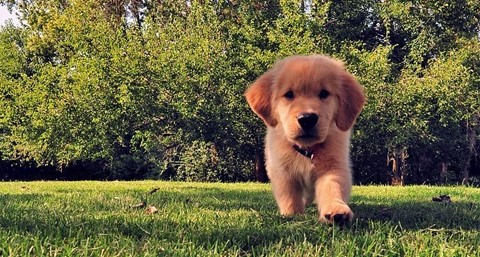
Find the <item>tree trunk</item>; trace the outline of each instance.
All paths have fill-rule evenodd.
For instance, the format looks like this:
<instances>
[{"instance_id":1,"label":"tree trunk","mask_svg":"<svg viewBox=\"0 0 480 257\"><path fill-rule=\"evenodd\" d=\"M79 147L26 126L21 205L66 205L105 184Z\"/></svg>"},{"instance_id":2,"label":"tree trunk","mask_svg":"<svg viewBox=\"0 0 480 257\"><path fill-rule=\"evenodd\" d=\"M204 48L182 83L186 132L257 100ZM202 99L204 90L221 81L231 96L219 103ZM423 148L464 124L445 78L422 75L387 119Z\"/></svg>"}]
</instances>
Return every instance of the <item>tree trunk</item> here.
<instances>
[{"instance_id":1,"label":"tree trunk","mask_svg":"<svg viewBox=\"0 0 480 257\"><path fill-rule=\"evenodd\" d=\"M462 172L462 181L461 179L462 184L468 184L471 159L474 154L476 144L476 140L477 134L476 127L479 126L480 118L480 116L476 116L470 126L468 124L467 127L467 132L468 150L467 157L464 164Z\"/></svg>"},{"instance_id":2,"label":"tree trunk","mask_svg":"<svg viewBox=\"0 0 480 257\"><path fill-rule=\"evenodd\" d=\"M448 165L450 165L446 162L441 162L440 165L440 183L442 184L446 184L448 180Z\"/></svg>"},{"instance_id":3,"label":"tree trunk","mask_svg":"<svg viewBox=\"0 0 480 257\"><path fill-rule=\"evenodd\" d=\"M256 165L255 169L255 173L257 181L265 183L269 181L266 170L265 165L264 152L261 150L257 150L256 153L256 158L255 165Z\"/></svg>"},{"instance_id":4,"label":"tree trunk","mask_svg":"<svg viewBox=\"0 0 480 257\"><path fill-rule=\"evenodd\" d=\"M394 185L403 186L404 184L404 176L406 173L406 159L408 158L408 154L406 150L402 148L398 148L396 149L388 152L387 157L387 165L388 173L390 174L391 178L391 184Z\"/></svg>"}]
</instances>

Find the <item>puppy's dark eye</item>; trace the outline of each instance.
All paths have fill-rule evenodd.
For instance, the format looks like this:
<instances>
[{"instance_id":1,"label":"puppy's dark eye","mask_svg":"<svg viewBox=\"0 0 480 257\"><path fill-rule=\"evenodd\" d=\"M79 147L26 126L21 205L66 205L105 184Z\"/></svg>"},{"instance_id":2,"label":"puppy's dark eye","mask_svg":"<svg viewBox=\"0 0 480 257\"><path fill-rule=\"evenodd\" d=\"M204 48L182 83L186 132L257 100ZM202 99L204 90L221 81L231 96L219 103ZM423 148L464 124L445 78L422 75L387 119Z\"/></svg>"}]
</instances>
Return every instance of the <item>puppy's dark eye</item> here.
<instances>
[{"instance_id":1,"label":"puppy's dark eye","mask_svg":"<svg viewBox=\"0 0 480 257\"><path fill-rule=\"evenodd\" d=\"M330 94L330 92L326 90L321 90L319 94L320 99L324 99L328 97Z\"/></svg>"},{"instance_id":2,"label":"puppy's dark eye","mask_svg":"<svg viewBox=\"0 0 480 257\"><path fill-rule=\"evenodd\" d=\"M289 100L292 100L294 98L294 94L293 91L289 90L291 91L286 92L284 95L285 98Z\"/></svg>"}]
</instances>

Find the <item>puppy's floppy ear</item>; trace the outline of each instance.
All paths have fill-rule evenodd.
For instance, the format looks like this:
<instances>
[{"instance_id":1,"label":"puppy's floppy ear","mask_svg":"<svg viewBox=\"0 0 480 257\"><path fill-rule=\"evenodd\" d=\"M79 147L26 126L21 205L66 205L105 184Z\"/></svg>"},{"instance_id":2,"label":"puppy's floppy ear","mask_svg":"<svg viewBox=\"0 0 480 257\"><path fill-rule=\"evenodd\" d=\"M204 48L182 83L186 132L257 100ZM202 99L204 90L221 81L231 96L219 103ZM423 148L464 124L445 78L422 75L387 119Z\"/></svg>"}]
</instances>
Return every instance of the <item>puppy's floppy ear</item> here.
<instances>
[{"instance_id":1,"label":"puppy's floppy ear","mask_svg":"<svg viewBox=\"0 0 480 257\"><path fill-rule=\"evenodd\" d=\"M259 77L246 91L245 94L247 101L253 111L269 126L273 127L277 125L277 122L274 116L271 104L273 95L273 87L275 72L273 68Z\"/></svg>"},{"instance_id":2,"label":"puppy's floppy ear","mask_svg":"<svg viewBox=\"0 0 480 257\"><path fill-rule=\"evenodd\" d=\"M366 99L362 87L356 80L352 75L345 71L342 75L341 82L342 84L340 88L339 95L339 107L336 119L336 123L338 128L343 131L349 130L353 125L357 116L359 115L365 103Z\"/></svg>"}]
</instances>

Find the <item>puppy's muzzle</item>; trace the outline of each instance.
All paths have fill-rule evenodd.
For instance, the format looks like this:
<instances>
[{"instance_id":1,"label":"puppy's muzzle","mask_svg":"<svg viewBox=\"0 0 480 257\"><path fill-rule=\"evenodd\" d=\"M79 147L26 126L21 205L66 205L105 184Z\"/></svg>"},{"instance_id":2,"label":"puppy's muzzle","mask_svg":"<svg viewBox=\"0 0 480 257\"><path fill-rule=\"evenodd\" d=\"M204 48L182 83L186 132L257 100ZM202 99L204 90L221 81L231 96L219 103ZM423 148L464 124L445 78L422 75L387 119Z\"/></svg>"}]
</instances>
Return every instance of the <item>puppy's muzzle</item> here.
<instances>
[{"instance_id":1,"label":"puppy's muzzle","mask_svg":"<svg viewBox=\"0 0 480 257\"><path fill-rule=\"evenodd\" d=\"M297 119L300 126L305 132L307 132L313 128L314 128L318 121L318 115L317 115L313 113L301 113L297 115Z\"/></svg>"}]
</instances>

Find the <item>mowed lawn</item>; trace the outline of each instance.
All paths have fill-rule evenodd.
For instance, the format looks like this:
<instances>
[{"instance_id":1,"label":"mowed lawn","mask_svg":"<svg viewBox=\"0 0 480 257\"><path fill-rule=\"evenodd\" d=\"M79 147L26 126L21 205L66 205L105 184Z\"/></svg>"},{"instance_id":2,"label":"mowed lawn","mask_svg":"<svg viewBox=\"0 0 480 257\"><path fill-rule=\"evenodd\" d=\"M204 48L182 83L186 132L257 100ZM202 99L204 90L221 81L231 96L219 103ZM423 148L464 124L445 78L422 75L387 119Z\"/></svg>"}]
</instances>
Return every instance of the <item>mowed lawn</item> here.
<instances>
[{"instance_id":1,"label":"mowed lawn","mask_svg":"<svg viewBox=\"0 0 480 257\"><path fill-rule=\"evenodd\" d=\"M284 218L279 215L268 184L248 183L194 183L147 181L125 182L0 182L0 256L480 256L480 189L465 187L440 187L418 186L397 187L383 186L354 186L351 206L357 217L352 225L343 228L318 223L315 206L309 207L306 214L290 218ZM452 203L433 202L432 198L446 194L451 197ZM156 209L156 213L148 213L147 209L152 204Z\"/></svg>"}]
</instances>

